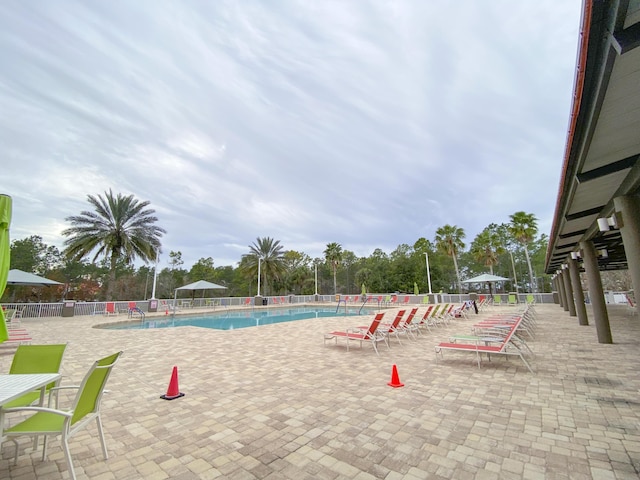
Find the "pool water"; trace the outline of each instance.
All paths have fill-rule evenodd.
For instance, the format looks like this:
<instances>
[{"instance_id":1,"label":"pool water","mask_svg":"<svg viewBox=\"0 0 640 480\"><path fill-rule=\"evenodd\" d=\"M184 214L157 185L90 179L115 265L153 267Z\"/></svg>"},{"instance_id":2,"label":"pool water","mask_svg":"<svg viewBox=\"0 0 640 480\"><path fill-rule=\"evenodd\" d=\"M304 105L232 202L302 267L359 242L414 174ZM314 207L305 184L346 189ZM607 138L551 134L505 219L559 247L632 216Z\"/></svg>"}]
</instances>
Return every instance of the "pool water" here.
<instances>
[{"instance_id":1,"label":"pool water","mask_svg":"<svg viewBox=\"0 0 640 480\"><path fill-rule=\"evenodd\" d=\"M298 307L294 308L282 308L263 310L243 310L212 312L196 316L174 316L156 317L141 321L107 325L100 328L113 329L136 329L169 328L183 326L193 326L223 330L229 330L301 320L325 317L368 315L374 314L378 309L366 308L360 309L359 307L349 308L340 307L337 312L335 307Z\"/></svg>"}]
</instances>

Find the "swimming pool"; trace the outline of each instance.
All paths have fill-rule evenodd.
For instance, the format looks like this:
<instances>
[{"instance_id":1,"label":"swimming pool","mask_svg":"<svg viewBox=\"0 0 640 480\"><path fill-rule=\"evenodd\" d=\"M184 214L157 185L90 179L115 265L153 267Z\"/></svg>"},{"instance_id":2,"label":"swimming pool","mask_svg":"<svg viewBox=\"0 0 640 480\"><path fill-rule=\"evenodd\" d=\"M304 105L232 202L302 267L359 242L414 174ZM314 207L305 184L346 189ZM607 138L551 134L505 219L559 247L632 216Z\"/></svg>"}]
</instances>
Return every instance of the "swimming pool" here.
<instances>
[{"instance_id":1,"label":"swimming pool","mask_svg":"<svg viewBox=\"0 0 640 480\"><path fill-rule=\"evenodd\" d=\"M211 312L200 315L156 317L140 321L106 325L99 327L107 329L138 329L169 328L183 326L193 326L223 330L229 330L301 320L325 317L368 315L373 314L379 310L372 308L363 308L360 312L360 307L346 308L341 307L337 312L335 307L321 307L303 306L294 308L282 308L263 310L242 310Z\"/></svg>"}]
</instances>

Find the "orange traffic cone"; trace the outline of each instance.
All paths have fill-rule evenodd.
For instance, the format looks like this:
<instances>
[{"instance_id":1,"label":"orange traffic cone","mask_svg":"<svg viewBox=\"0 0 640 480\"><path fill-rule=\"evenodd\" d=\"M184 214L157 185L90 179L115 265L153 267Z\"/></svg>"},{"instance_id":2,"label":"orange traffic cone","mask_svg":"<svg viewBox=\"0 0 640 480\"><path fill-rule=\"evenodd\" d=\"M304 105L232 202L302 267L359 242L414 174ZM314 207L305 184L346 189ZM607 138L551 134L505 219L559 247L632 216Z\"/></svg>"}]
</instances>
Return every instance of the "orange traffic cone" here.
<instances>
[{"instance_id":1,"label":"orange traffic cone","mask_svg":"<svg viewBox=\"0 0 640 480\"><path fill-rule=\"evenodd\" d=\"M387 384L390 386L396 388L405 386L404 385L404 384L400 382L398 373L396 365L394 363L392 370L392 376L391 381Z\"/></svg>"},{"instance_id":2,"label":"orange traffic cone","mask_svg":"<svg viewBox=\"0 0 640 480\"><path fill-rule=\"evenodd\" d=\"M178 373L177 366L174 365L171 378L166 394L159 397L166 400L171 400L182 397L186 394L180 393L178 383Z\"/></svg>"}]
</instances>

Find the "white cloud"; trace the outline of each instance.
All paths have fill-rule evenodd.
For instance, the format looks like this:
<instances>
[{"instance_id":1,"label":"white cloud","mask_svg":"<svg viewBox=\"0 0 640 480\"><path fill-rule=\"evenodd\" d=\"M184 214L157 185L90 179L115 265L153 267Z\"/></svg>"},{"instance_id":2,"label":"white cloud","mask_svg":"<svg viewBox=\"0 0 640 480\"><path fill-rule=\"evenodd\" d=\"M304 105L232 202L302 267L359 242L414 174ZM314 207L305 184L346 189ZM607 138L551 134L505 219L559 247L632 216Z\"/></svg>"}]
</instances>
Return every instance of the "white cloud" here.
<instances>
[{"instance_id":1,"label":"white cloud","mask_svg":"<svg viewBox=\"0 0 640 480\"><path fill-rule=\"evenodd\" d=\"M35 9L32 1L6 3L0 10L0 54L11 67L0 74L0 143L5 191L15 198L13 238L36 234L59 246L65 218L87 207L86 196L112 189L150 201L167 233L163 251L180 250L187 265L210 255L217 265L235 263L257 237L271 236L287 247L320 257L327 243L335 241L362 256L379 247L390 253L400 243L413 244L419 237L433 238L435 229L447 222L465 228L469 242L487 224L504 222L518 209L537 214L541 227L551 223L562 160L574 73L580 11L577 2L427 2L412 0L377 2L307 1L247 2L146 1L92 3L54 0Z\"/></svg>"}]
</instances>

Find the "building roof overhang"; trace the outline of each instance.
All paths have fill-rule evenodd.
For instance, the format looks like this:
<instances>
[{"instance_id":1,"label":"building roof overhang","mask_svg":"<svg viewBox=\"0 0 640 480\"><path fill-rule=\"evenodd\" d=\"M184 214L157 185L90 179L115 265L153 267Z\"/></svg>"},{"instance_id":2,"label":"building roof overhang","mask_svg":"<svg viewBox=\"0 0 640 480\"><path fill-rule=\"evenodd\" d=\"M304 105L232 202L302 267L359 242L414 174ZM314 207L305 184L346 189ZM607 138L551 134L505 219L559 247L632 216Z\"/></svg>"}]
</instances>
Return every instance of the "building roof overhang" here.
<instances>
[{"instance_id":1,"label":"building roof overhang","mask_svg":"<svg viewBox=\"0 0 640 480\"><path fill-rule=\"evenodd\" d=\"M556 207L545 265L548 274L560 269L572 252L578 251L580 242L591 240L597 250L606 250L609 256L598 256L599 267L603 270L627 269L627 263L620 232L616 228L602 233L598 227L598 219L612 216L614 212L613 198L625 195L638 195L640 190L640 47L640 0L599 1L585 0L584 4L572 110Z\"/></svg>"}]
</instances>

